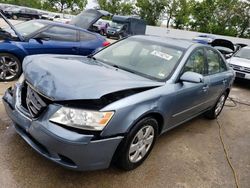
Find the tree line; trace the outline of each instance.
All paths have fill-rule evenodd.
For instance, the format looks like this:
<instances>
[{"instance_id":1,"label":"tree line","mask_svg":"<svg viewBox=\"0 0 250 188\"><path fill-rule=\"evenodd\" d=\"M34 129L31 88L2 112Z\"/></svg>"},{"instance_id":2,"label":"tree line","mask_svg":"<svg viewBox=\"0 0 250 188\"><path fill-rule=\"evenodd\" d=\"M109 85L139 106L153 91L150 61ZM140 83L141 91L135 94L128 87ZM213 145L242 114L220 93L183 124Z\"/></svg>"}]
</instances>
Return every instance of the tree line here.
<instances>
[{"instance_id":1,"label":"tree line","mask_svg":"<svg viewBox=\"0 0 250 188\"><path fill-rule=\"evenodd\" d=\"M209 33L225 35L239 37L250 38L250 0L97 0L101 9L108 11L114 14L127 15L138 15L150 25L159 25L159 20L166 20L166 27L170 27L178 29L182 29ZM32 7L53 11L57 11L61 12L65 9L70 9L74 13L85 8L88 0L45 0L41 1L37 0L0 0L0 2Z\"/></svg>"},{"instance_id":2,"label":"tree line","mask_svg":"<svg viewBox=\"0 0 250 188\"><path fill-rule=\"evenodd\" d=\"M114 0L98 0L101 9L104 9L112 13L129 15L132 14L138 15L142 18L146 20L148 25L157 25L159 20L166 20L166 27L172 27L178 29L182 29L217 34L239 37L250 38L250 0L204 0L200 1L194 0L140 0L134 1Z\"/></svg>"}]
</instances>

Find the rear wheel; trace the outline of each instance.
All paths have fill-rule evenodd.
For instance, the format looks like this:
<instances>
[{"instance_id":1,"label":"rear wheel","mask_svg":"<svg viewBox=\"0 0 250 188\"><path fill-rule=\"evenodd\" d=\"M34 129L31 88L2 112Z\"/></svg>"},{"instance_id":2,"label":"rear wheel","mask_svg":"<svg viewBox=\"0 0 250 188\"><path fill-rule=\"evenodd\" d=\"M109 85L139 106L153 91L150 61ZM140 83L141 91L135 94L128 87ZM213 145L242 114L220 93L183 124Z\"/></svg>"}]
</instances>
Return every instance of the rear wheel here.
<instances>
[{"instance_id":1,"label":"rear wheel","mask_svg":"<svg viewBox=\"0 0 250 188\"><path fill-rule=\"evenodd\" d=\"M210 119L216 119L219 115L221 112L223 108L228 95L227 91L226 93L225 91L219 98L216 103L214 107L212 109L205 113L205 116Z\"/></svg>"},{"instance_id":2,"label":"rear wheel","mask_svg":"<svg viewBox=\"0 0 250 188\"><path fill-rule=\"evenodd\" d=\"M147 157L151 151L154 145L157 135L158 129L158 125L157 121L153 118L148 117L150 118L145 118L138 122L132 129L128 135L120 146L118 150L118 159L116 162L118 167L119 167L125 170L130 170L134 169L144 162L143 161L147 158Z\"/></svg>"},{"instance_id":3,"label":"rear wheel","mask_svg":"<svg viewBox=\"0 0 250 188\"><path fill-rule=\"evenodd\" d=\"M22 71L21 64L20 60L15 56L11 54L7 53L0 53L0 81L12 81L18 78L20 75Z\"/></svg>"},{"instance_id":4,"label":"rear wheel","mask_svg":"<svg viewBox=\"0 0 250 188\"><path fill-rule=\"evenodd\" d=\"M17 20L19 18L15 15L13 15L12 18L13 20Z\"/></svg>"},{"instance_id":5,"label":"rear wheel","mask_svg":"<svg viewBox=\"0 0 250 188\"><path fill-rule=\"evenodd\" d=\"M119 34L118 38L120 41L123 37L121 34Z\"/></svg>"}]
</instances>

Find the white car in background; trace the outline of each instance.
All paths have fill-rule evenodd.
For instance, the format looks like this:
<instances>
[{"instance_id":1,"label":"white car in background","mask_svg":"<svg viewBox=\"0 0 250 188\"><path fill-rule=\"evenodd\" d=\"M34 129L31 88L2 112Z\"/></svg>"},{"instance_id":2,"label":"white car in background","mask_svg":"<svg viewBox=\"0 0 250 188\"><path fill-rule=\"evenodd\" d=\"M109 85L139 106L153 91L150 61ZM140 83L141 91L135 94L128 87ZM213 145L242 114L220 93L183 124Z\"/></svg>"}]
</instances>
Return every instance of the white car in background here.
<instances>
[{"instance_id":1,"label":"white car in background","mask_svg":"<svg viewBox=\"0 0 250 188\"><path fill-rule=\"evenodd\" d=\"M231 68L232 67L236 73L236 77L250 80L250 48L249 46L241 48L236 54L235 54L229 59L227 60Z\"/></svg>"}]
</instances>

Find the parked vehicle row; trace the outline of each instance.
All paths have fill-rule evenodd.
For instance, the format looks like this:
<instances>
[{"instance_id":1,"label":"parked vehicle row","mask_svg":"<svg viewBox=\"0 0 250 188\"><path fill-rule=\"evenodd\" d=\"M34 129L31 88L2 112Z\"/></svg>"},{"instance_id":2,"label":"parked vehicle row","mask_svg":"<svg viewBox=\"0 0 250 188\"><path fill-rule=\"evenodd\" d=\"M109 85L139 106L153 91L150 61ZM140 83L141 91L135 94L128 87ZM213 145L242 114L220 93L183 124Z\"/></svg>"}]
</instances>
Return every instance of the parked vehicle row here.
<instances>
[{"instance_id":1,"label":"parked vehicle row","mask_svg":"<svg viewBox=\"0 0 250 188\"><path fill-rule=\"evenodd\" d=\"M79 14L68 23L70 24L102 34L107 36L107 38L113 37L114 38L121 39L128 36L135 35L141 35L145 34L146 26L146 22L143 20L137 17L133 16L123 16L113 15L106 11L102 10L88 9L90 10L86 10ZM103 17L112 17L112 22L104 21L105 20L98 21Z\"/></svg>"},{"instance_id":2,"label":"parked vehicle row","mask_svg":"<svg viewBox=\"0 0 250 188\"><path fill-rule=\"evenodd\" d=\"M237 52L229 59L226 61L228 62L230 67L231 67L235 70L237 78L246 79L250 80L250 47L243 47Z\"/></svg>"},{"instance_id":3,"label":"parked vehicle row","mask_svg":"<svg viewBox=\"0 0 250 188\"><path fill-rule=\"evenodd\" d=\"M9 81L14 80L19 77L22 71L22 62L24 58L28 55L39 54L61 54L84 55L88 55L93 53L97 49L110 44L105 38L98 34L71 25L54 22L43 20L33 20L21 23L14 26L2 15L3 19L9 24L9 27L1 29L0 34L1 32L0 38L2 41L0 44L0 81Z\"/></svg>"},{"instance_id":4,"label":"parked vehicle row","mask_svg":"<svg viewBox=\"0 0 250 188\"><path fill-rule=\"evenodd\" d=\"M28 8L22 7L18 7L12 8L14 7L8 7L10 8L6 8L3 12L4 14L7 18L16 20L21 18L24 19L29 19L27 20L33 19L37 19L41 18L42 14L43 13L41 13L36 10L35 10Z\"/></svg>"},{"instance_id":5,"label":"parked vehicle row","mask_svg":"<svg viewBox=\"0 0 250 188\"><path fill-rule=\"evenodd\" d=\"M135 35L141 35L145 34L146 28L146 22L143 20L137 17L133 16L121 16L115 15L112 17L112 21L110 25L107 29L107 34L106 34L109 39L111 37L121 39L128 36Z\"/></svg>"}]
</instances>

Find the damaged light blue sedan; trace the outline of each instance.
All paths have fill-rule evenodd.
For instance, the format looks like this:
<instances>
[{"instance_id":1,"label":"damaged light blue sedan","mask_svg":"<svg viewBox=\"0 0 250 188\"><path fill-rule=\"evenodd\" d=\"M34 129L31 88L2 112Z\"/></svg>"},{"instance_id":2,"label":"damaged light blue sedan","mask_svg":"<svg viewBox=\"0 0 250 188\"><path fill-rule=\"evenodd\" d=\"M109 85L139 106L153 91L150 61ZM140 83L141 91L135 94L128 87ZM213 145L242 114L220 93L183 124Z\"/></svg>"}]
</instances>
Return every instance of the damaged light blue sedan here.
<instances>
[{"instance_id":1,"label":"damaged light blue sedan","mask_svg":"<svg viewBox=\"0 0 250 188\"><path fill-rule=\"evenodd\" d=\"M174 39L149 36L133 36L115 43L91 56L86 57L69 55L38 55L26 57L23 63L24 74L15 85L15 87L7 90L3 98L4 104L9 117L13 120L16 131L28 144L44 157L67 168L78 170L91 170L108 168L112 161L124 170L131 170L137 167L146 159L153 147L157 137L163 133L203 113L210 119L215 119L220 113L228 96L235 76L233 70L229 68L221 54L212 47L187 41Z\"/></svg>"}]
</instances>

